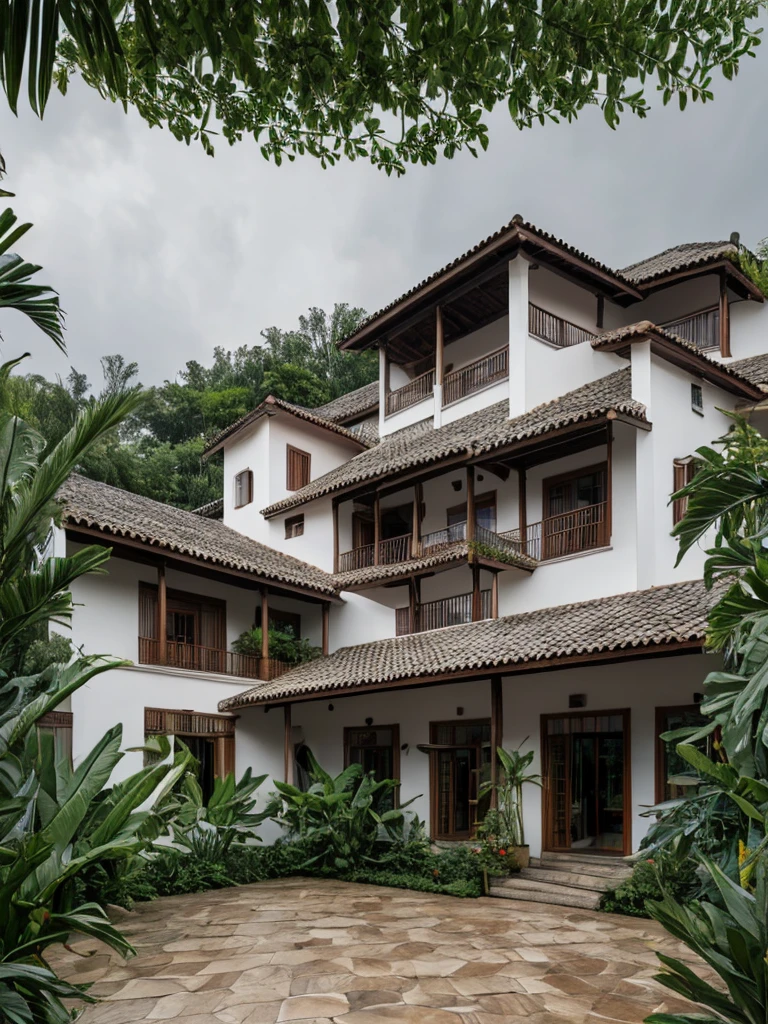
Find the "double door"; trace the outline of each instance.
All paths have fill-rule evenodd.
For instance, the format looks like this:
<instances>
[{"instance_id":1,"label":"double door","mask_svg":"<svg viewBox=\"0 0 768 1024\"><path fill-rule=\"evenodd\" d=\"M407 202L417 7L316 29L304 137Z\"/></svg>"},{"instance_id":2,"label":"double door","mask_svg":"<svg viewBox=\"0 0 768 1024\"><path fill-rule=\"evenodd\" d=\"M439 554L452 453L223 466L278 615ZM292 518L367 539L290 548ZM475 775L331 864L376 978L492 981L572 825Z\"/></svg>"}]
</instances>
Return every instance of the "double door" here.
<instances>
[{"instance_id":1,"label":"double door","mask_svg":"<svg viewBox=\"0 0 768 1024\"><path fill-rule=\"evenodd\" d=\"M489 796L479 797L480 785L490 777L490 720L476 720L464 722L448 722L430 723L431 743L420 748L429 752L431 761L430 774L432 838L444 840L470 839L484 816L489 804Z\"/></svg>"}]
</instances>

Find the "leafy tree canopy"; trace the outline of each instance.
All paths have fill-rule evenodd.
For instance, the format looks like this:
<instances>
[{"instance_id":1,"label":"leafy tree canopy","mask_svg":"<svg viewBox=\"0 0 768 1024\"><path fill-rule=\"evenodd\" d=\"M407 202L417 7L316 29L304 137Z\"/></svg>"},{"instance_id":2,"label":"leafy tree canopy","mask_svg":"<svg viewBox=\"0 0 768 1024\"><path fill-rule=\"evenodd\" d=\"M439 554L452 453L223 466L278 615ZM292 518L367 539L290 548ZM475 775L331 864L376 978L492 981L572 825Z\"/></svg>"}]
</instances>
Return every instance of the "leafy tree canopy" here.
<instances>
[{"instance_id":1,"label":"leafy tree canopy","mask_svg":"<svg viewBox=\"0 0 768 1024\"><path fill-rule=\"evenodd\" d=\"M303 406L315 407L375 380L379 369L375 353L342 353L335 343L357 326L365 314L364 310L337 303L330 315L315 307L299 318L298 329L287 331L272 327L262 332L263 343L230 351L217 346L209 366L190 360L174 380L145 390L142 405L118 428L94 442L77 466L87 476L185 508L195 508L221 496L223 484L221 459L202 460L207 439L257 406L269 394ZM70 430L79 413L104 398L121 394L138 384L139 365L119 355L107 355L101 361L104 383L95 393L85 375L72 368L66 379L48 380L39 375L11 376L2 395L5 410L21 417L41 433L51 448Z\"/></svg>"},{"instance_id":2,"label":"leafy tree canopy","mask_svg":"<svg viewBox=\"0 0 768 1024\"><path fill-rule=\"evenodd\" d=\"M54 80L63 92L75 74L107 98L134 106L149 124L165 126L181 141L198 140L210 154L218 131L230 144L252 135L265 158L279 162L307 153L330 165L342 157L368 159L388 172L402 173L408 162L434 163L437 157L489 144L484 114L503 102L519 128L549 119L574 118L585 106L598 104L611 128L625 109L643 117L648 111L647 78L654 75L663 102L711 99L711 72L719 68L727 79L736 73L741 58L752 54L760 39L750 23L760 10L760 0L584 0L578 3L507 0L185 0L4 0L0 5L0 75L11 109L16 112L24 85L32 108L42 116Z\"/></svg>"}]
</instances>

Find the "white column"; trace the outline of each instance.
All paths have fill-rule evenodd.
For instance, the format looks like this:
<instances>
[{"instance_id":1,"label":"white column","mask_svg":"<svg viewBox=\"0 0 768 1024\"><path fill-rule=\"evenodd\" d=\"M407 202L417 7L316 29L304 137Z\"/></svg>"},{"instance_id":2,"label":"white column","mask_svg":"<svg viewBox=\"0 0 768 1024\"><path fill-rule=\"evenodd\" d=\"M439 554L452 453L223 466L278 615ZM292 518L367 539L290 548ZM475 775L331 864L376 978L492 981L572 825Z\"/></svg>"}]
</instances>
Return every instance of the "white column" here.
<instances>
[{"instance_id":1,"label":"white column","mask_svg":"<svg viewBox=\"0 0 768 1024\"><path fill-rule=\"evenodd\" d=\"M386 386L387 382L386 365L387 356L384 348L382 345L379 350L379 435L383 437L384 431L384 422L386 414Z\"/></svg>"},{"instance_id":2,"label":"white column","mask_svg":"<svg viewBox=\"0 0 768 1024\"><path fill-rule=\"evenodd\" d=\"M443 399L442 394L443 390L441 385L436 384L433 386L434 406L434 411L433 415L434 419L434 429L441 428L442 422Z\"/></svg>"},{"instance_id":3,"label":"white column","mask_svg":"<svg viewBox=\"0 0 768 1024\"><path fill-rule=\"evenodd\" d=\"M508 299L509 321L509 414L511 418L518 416L527 411L526 392L526 356L528 341L528 284L529 262L520 255L509 261L509 280Z\"/></svg>"},{"instance_id":4,"label":"white column","mask_svg":"<svg viewBox=\"0 0 768 1024\"><path fill-rule=\"evenodd\" d=\"M641 590L653 586L656 579L656 552L655 537L656 499L654 453L654 432L637 429L635 433L635 504L637 559L637 588ZM645 406L648 420L652 422L652 362L650 341L631 344L632 398ZM615 529L621 528L617 522Z\"/></svg>"}]
</instances>

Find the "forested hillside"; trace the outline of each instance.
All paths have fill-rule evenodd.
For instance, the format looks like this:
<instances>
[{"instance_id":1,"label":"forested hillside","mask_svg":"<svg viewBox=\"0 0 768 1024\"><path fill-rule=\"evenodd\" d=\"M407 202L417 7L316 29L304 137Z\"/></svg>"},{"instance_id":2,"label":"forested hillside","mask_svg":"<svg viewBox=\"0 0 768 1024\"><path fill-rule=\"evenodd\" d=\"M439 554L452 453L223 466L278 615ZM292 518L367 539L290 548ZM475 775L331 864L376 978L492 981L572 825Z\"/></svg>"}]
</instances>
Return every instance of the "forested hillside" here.
<instances>
[{"instance_id":1,"label":"forested hillside","mask_svg":"<svg viewBox=\"0 0 768 1024\"><path fill-rule=\"evenodd\" d=\"M206 439L255 407L268 394L312 408L375 380L378 370L376 353L350 354L340 352L334 343L354 329L365 315L364 310L337 303L330 315L315 307L299 318L298 328L286 332L273 326L261 332L262 343L230 351L221 346L215 348L210 366L189 360L173 380L144 389L145 401L126 424L89 452L80 469L85 475L184 508L195 508L222 495L222 468L220 455L203 462L202 455ZM66 379L48 380L39 375L16 373L4 387L3 405L39 430L50 446L56 443L71 426L78 411L101 396L137 386L141 380L140 366L118 353L102 357L103 381L93 385L73 367Z\"/></svg>"}]
</instances>

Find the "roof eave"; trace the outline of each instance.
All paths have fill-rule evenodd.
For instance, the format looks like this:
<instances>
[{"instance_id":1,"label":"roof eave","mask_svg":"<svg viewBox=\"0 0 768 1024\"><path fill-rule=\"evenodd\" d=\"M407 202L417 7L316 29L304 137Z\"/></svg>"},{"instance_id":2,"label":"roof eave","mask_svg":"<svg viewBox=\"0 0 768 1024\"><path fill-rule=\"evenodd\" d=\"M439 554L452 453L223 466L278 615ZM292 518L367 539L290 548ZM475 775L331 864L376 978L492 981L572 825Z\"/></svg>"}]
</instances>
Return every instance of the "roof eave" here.
<instances>
[{"instance_id":1,"label":"roof eave","mask_svg":"<svg viewBox=\"0 0 768 1024\"><path fill-rule=\"evenodd\" d=\"M717 257L710 261L703 261L689 267L671 271L637 285L643 299L651 293L676 284L683 280L703 276L723 270L731 280L731 286L745 296L761 303L765 301L765 296L758 286L746 275L734 261L726 257Z\"/></svg>"}]
</instances>

